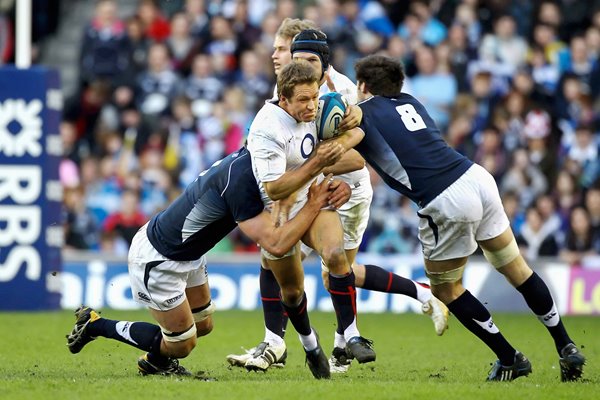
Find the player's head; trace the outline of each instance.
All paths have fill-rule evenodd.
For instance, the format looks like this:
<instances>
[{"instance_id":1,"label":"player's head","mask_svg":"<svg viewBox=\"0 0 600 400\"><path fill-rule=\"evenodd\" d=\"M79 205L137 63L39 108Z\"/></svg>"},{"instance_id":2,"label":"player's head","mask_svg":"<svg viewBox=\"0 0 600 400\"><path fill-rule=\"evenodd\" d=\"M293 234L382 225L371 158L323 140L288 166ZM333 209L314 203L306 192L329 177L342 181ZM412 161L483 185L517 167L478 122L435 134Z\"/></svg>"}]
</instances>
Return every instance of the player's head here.
<instances>
[{"instance_id":1,"label":"player's head","mask_svg":"<svg viewBox=\"0 0 600 400\"><path fill-rule=\"evenodd\" d=\"M274 50L272 56L274 66L275 74L278 75L282 68L293 60L290 50L292 39L303 30L317 28L314 22L306 19L302 20L295 18L285 18L277 30L273 46Z\"/></svg>"},{"instance_id":2,"label":"player's head","mask_svg":"<svg viewBox=\"0 0 600 400\"><path fill-rule=\"evenodd\" d=\"M318 106L319 90L319 78L312 67L306 63L290 63L282 69L277 78L277 85L279 104L284 110L299 122L308 122L315 119Z\"/></svg>"},{"instance_id":3,"label":"player's head","mask_svg":"<svg viewBox=\"0 0 600 400\"><path fill-rule=\"evenodd\" d=\"M404 73L402 64L398 61L389 57L378 55L371 55L358 60L355 65L358 96L359 100L363 100L371 95L378 95L388 97L397 96L401 91L404 80Z\"/></svg>"},{"instance_id":4,"label":"player's head","mask_svg":"<svg viewBox=\"0 0 600 400\"><path fill-rule=\"evenodd\" d=\"M329 57L330 53L326 34L316 29L308 29L302 31L295 36L291 45L291 52L293 60L302 59L309 62L309 63L320 72L320 79L322 81L329 66Z\"/></svg>"}]
</instances>

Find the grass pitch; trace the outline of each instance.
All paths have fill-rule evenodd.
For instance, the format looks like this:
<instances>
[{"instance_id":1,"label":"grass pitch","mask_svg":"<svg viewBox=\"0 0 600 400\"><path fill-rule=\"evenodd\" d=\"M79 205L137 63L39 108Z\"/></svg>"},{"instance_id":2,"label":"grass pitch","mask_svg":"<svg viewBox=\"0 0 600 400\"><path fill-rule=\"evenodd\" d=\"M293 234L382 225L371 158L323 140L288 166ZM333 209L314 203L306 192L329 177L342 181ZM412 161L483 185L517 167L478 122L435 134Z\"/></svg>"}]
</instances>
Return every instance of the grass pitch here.
<instances>
[{"instance_id":1,"label":"grass pitch","mask_svg":"<svg viewBox=\"0 0 600 400\"><path fill-rule=\"evenodd\" d=\"M511 343L529 357L533 365L533 374L512 382L489 383L484 380L495 356L451 316L450 329L441 338L435 335L432 324L427 316L410 314L364 314L359 316L359 326L363 335L374 340L378 358L375 363L360 365L354 362L347 375L334 375L330 381L315 381L304 363L304 354L292 326L288 332L288 362L284 369L272 369L265 373L248 372L242 369L229 367L225 360L226 354L241 352L241 346L251 347L259 342L263 335L262 313L256 312L227 311L214 314L215 330L208 336L201 339L192 354L181 362L185 367L209 379L161 377L142 377L137 374L137 358L142 352L119 342L102 338L91 343L78 355L71 355L65 345L65 335L74 325L73 313L64 311L51 313L0 313L0 399L210 399L276 400L309 399L442 399L446 400L475 398L484 399L595 399L600 391L600 368L597 361L600 357L600 317L564 317L567 328L588 359L583 381L574 383L560 383L558 359L550 337L543 326L531 315L497 314L494 319ZM325 352L330 352L333 342L334 314L312 312L310 319L319 332ZM127 312L103 309L103 317L114 319L152 321L145 311Z\"/></svg>"}]
</instances>

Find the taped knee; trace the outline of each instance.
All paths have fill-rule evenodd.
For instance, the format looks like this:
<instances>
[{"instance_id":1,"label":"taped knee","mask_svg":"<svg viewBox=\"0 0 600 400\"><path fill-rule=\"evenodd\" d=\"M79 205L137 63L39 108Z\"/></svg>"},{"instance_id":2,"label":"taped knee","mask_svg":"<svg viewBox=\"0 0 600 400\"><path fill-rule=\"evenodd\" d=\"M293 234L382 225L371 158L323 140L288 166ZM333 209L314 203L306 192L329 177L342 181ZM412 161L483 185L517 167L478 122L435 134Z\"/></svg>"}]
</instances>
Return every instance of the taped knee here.
<instances>
[{"instance_id":1,"label":"taped knee","mask_svg":"<svg viewBox=\"0 0 600 400\"><path fill-rule=\"evenodd\" d=\"M209 316L215 312L216 308L212 300L206 306L198 310L193 310L192 314L195 322L197 323L206 320Z\"/></svg>"},{"instance_id":2,"label":"taped knee","mask_svg":"<svg viewBox=\"0 0 600 400\"><path fill-rule=\"evenodd\" d=\"M503 267L511 262L517 258L520 254L519 248L517 244L515 239L513 238L509 244L502 249L494 251L489 251L482 249L485 257L496 269Z\"/></svg>"},{"instance_id":3,"label":"taped knee","mask_svg":"<svg viewBox=\"0 0 600 400\"><path fill-rule=\"evenodd\" d=\"M178 342L183 342L191 338L195 338L197 330L195 324L191 324L193 325L185 331L181 332L172 332L165 329L161 327L162 336L165 342L177 343Z\"/></svg>"},{"instance_id":4,"label":"taped knee","mask_svg":"<svg viewBox=\"0 0 600 400\"><path fill-rule=\"evenodd\" d=\"M439 285L447 283L451 283L459 281L462 277L465 265L452 270L441 272L433 272L429 271L425 267L427 277L429 278L431 285Z\"/></svg>"}]
</instances>

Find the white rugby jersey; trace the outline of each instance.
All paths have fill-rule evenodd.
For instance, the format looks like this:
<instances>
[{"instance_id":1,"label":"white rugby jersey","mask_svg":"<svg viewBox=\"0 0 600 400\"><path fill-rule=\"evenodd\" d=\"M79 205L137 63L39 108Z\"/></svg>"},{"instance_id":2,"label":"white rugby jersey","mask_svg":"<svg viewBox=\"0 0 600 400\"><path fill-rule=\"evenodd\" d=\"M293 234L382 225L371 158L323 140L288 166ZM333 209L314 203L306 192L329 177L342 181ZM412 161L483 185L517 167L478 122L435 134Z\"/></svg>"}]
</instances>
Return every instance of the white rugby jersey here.
<instances>
[{"instance_id":1,"label":"white rugby jersey","mask_svg":"<svg viewBox=\"0 0 600 400\"><path fill-rule=\"evenodd\" d=\"M254 175L259 185L263 202L266 207L270 207L273 201L269 198L263 186L263 182L271 182L277 180L288 170L296 168L305 162L314 150L316 139L316 126L314 122L298 122L278 105L271 102L266 102L254 119L250 127L247 146L251 156ZM306 202L308 190L311 182L309 182L297 191L297 200L288 217L292 218Z\"/></svg>"},{"instance_id":2,"label":"white rugby jersey","mask_svg":"<svg viewBox=\"0 0 600 400\"><path fill-rule=\"evenodd\" d=\"M350 200L339 209L343 211L353 207L358 204L368 199L369 201L372 197L372 189L368 170L365 165L363 169L336 176L350 185L352 192ZM340 93L345 97L349 104L353 105L357 103L357 87L349 78L337 71L330 64L328 72L335 87L336 92ZM320 86L320 94L325 94L331 92L326 82ZM275 85L273 97L270 101L277 101L277 87Z\"/></svg>"}]
</instances>

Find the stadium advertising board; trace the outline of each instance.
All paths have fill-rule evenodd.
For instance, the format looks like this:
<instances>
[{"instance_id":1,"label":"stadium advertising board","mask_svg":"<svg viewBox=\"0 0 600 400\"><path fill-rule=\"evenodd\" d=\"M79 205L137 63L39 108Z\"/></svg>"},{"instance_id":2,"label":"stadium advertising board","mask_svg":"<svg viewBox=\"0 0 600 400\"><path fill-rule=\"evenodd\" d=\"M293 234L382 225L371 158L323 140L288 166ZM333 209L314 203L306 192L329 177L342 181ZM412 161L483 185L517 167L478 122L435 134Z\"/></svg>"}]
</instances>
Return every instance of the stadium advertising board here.
<instances>
[{"instance_id":1,"label":"stadium advertising board","mask_svg":"<svg viewBox=\"0 0 600 400\"><path fill-rule=\"evenodd\" d=\"M59 297L50 286L54 280L47 278L60 269L63 235L61 221L62 188L58 176L58 167L62 153L59 129L62 101L57 72L40 67L21 69L7 66L0 68L0 292L2 296L0 310L32 310L59 308Z\"/></svg>"},{"instance_id":2,"label":"stadium advertising board","mask_svg":"<svg viewBox=\"0 0 600 400\"><path fill-rule=\"evenodd\" d=\"M569 294L569 313L586 315L593 314L600 314L600 270L592 270L580 268L573 268L571 271L571 282Z\"/></svg>"},{"instance_id":3,"label":"stadium advertising board","mask_svg":"<svg viewBox=\"0 0 600 400\"><path fill-rule=\"evenodd\" d=\"M62 308L75 310L81 303L97 308L130 309L142 308L132 298L127 270L126 261L104 261L97 259L72 261L66 260L61 276L62 286ZM218 310L238 309L245 310L260 309L259 278L259 258L208 257L209 282L214 300ZM600 314L600 271L577 271L561 263L545 262L542 266L536 267L536 271L546 280L556 300L559 311L564 314ZM500 274L494 271L483 259L473 258L465 272L464 285L493 311L520 312L529 312L525 302ZM404 296L362 290L358 289L357 306L361 312L379 313L384 312L420 312L420 303ZM400 275L422 282L427 282L420 257L390 256L385 257L359 254L358 262L379 265ZM305 287L309 310L333 311L330 296L322 286L320 263L316 258L309 258L305 264Z\"/></svg>"}]
</instances>

